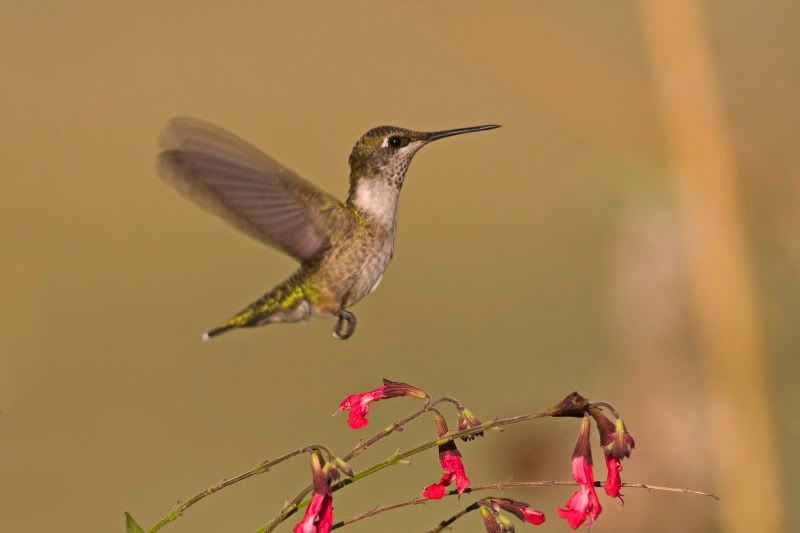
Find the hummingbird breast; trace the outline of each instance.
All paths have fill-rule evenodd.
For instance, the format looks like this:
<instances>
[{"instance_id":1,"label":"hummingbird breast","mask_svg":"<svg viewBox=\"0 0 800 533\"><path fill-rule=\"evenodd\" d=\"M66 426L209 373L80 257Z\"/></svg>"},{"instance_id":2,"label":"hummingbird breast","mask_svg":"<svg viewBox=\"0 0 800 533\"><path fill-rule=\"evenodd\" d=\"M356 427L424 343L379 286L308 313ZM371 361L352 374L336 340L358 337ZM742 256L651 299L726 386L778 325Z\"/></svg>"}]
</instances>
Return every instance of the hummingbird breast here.
<instances>
[{"instance_id":1,"label":"hummingbird breast","mask_svg":"<svg viewBox=\"0 0 800 533\"><path fill-rule=\"evenodd\" d=\"M320 266L319 274L323 277L323 283L343 308L350 307L377 288L392 257L394 241L394 231L387 228L369 228L365 227L348 239L331 248Z\"/></svg>"}]
</instances>

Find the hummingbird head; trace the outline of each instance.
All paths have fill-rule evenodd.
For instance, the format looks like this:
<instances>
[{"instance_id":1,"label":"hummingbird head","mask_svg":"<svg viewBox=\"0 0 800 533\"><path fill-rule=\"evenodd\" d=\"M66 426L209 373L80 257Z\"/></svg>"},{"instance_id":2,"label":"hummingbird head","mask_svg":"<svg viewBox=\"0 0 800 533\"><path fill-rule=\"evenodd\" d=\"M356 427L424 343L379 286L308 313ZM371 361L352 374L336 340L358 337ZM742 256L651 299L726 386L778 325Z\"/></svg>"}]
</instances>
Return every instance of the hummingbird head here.
<instances>
[{"instance_id":1,"label":"hummingbird head","mask_svg":"<svg viewBox=\"0 0 800 533\"><path fill-rule=\"evenodd\" d=\"M415 153L423 146L435 140L460 134L497 128L500 125L484 125L432 132L415 131L393 126L379 126L368 131L355 144L349 158L351 170L351 190L361 178L374 179L382 179L398 190L402 187L406 171Z\"/></svg>"}]
</instances>

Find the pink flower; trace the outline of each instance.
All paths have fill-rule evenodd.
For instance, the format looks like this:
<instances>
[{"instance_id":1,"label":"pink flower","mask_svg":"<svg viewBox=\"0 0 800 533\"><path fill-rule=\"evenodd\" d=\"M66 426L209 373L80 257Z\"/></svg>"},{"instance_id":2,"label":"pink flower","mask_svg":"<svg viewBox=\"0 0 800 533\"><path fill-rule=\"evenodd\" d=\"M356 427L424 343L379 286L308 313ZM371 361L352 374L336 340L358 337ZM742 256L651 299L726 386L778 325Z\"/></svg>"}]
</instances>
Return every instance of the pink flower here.
<instances>
[{"instance_id":1,"label":"pink flower","mask_svg":"<svg viewBox=\"0 0 800 533\"><path fill-rule=\"evenodd\" d=\"M444 445L440 446L440 463L444 472L441 477L439 483L432 484L424 490L423 495L429 499L439 499L443 497L445 493L445 487L449 486L455 478L456 485L459 495L463 493L470 485L470 481L466 474L460 454L456 448L454 443L451 441ZM441 450L449 444L452 444L452 449Z\"/></svg>"},{"instance_id":2,"label":"pink flower","mask_svg":"<svg viewBox=\"0 0 800 533\"><path fill-rule=\"evenodd\" d=\"M622 470L621 459L617 458L610 454L605 454L605 458L607 469L607 477L604 488L607 495L614 498L623 496L620 492L621 486L621 480L620 473Z\"/></svg>"},{"instance_id":3,"label":"pink flower","mask_svg":"<svg viewBox=\"0 0 800 533\"><path fill-rule=\"evenodd\" d=\"M441 477L439 483L433 484L427 487L423 492L423 496L429 499L439 499L443 497L445 493L445 488L455 480L459 496L469 487L470 481L466 475L460 453L457 448L455 442L451 440L439 446L439 458L440 464L444 472ZM445 419L441 415L436 415L435 420L439 436L442 437L449 433Z\"/></svg>"},{"instance_id":4,"label":"pink flower","mask_svg":"<svg viewBox=\"0 0 800 533\"><path fill-rule=\"evenodd\" d=\"M328 477L324 470L325 462L319 450L311 452L311 463L314 492L312 500L307 507L303 518L293 529L293 533L330 533L333 521L332 494Z\"/></svg>"},{"instance_id":5,"label":"pink flower","mask_svg":"<svg viewBox=\"0 0 800 533\"><path fill-rule=\"evenodd\" d=\"M332 499L331 494L314 493L312 500L306 509L304 517L293 529L293 533L327 533L331 530L333 514Z\"/></svg>"},{"instance_id":6,"label":"pink flower","mask_svg":"<svg viewBox=\"0 0 800 533\"><path fill-rule=\"evenodd\" d=\"M346 410L350 411L348 420L349 426L353 429L359 429L368 425L368 420L365 418L369 411L369 403L387 398L384 394L385 387L380 387L372 391L350 395L343 400L337 411L342 412Z\"/></svg>"},{"instance_id":7,"label":"pink flower","mask_svg":"<svg viewBox=\"0 0 800 533\"><path fill-rule=\"evenodd\" d=\"M423 399L427 397L427 393L417 388L407 384L384 379L384 385L374 390L362 393L359 393L348 396L341 402L337 412L350 411L348 420L349 426L353 429L359 429L368 425L368 420L365 418L369 411L369 404L374 401L402 396L411 396Z\"/></svg>"},{"instance_id":8,"label":"pink flower","mask_svg":"<svg viewBox=\"0 0 800 533\"><path fill-rule=\"evenodd\" d=\"M574 480L578 483L579 488L569 499L565 507L556 509L558 516L567 520L570 527L576 529L583 523L588 515L591 524L600 515L602 508L595 490L589 437L590 425L590 419L586 415L583 420L581 431L572 457L572 472Z\"/></svg>"},{"instance_id":9,"label":"pink flower","mask_svg":"<svg viewBox=\"0 0 800 533\"><path fill-rule=\"evenodd\" d=\"M591 464L583 457L577 457L572 460L573 477L580 486L578 490L570 497L565 508L558 508L557 513L560 517L566 519L571 528L576 529L583 523L588 515L590 519L590 523L597 519L602 510L599 500L595 491L593 474Z\"/></svg>"},{"instance_id":10,"label":"pink flower","mask_svg":"<svg viewBox=\"0 0 800 533\"><path fill-rule=\"evenodd\" d=\"M592 409L590 412L597 424L600 437L600 442L603 448L607 469L607 477L604 486L605 492L611 497L619 497L623 496L620 491L622 484L620 473L622 469L621 461L624 457L629 457L635 445L634 439L627 430L623 421L618 417L614 423L598 409Z\"/></svg>"},{"instance_id":11,"label":"pink flower","mask_svg":"<svg viewBox=\"0 0 800 533\"><path fill-rule=\"evenodd\" d=\"M545 516L543 512L528 507L524 507L521 511L523 514L525 521L534 525L538 525L542 524L545 520Z\"/></svg>"},{"instance_id":12,"label":"pink flower","mask_svg":"<svg viewBox=\"0 0 800 533\"><path fill-rule=\"evenodd\" d=\"M436 500L441 499L444 497L446 490L444 485L438 483L428 486L423 492L423 497Z\"/></svg>"}]
</instances>

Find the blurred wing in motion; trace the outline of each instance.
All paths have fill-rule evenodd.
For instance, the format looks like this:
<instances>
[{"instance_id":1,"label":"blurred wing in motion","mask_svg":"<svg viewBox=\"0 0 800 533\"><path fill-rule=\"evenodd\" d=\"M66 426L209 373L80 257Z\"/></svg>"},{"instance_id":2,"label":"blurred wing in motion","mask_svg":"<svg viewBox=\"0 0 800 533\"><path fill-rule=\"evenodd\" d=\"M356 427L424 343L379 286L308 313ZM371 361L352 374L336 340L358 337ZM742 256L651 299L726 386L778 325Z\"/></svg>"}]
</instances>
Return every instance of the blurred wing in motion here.
<instances>
[{"instance_id":1,"label":"blurred wing in motion","mask_svg":"<svg viewBox=\"0 0 800 533\"><path fill-rule=\"evenodd\" d=\"M181 117L170 120L162 139L162 151L158 157L159 172L162 178L195 203L226 220L249 235L267 244L278 248L302 262L310 260L328 245L330 237L325 221L334 213L347 210L339 200L316 187L278 162L238 137L202 120Z\"/></svg>"}]
</instances>

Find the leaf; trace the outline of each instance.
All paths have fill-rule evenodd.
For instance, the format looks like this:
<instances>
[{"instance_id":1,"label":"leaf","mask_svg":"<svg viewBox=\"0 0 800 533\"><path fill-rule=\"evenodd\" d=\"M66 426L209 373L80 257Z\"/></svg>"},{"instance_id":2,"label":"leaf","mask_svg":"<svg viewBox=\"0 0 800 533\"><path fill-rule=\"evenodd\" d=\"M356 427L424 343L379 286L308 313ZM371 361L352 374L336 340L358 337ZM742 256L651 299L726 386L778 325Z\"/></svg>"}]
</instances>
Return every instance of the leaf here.
<instances>
[{"instance_id":1,"label":"leaf","mask_svg":"<svg viewBox=\"0 0 800 533\"><path fill-rule=\"evenodd\" d=\"M136 522L130 514L126 512L125 514L126 530L127 533L144 533L144 529Z\"/></svg>"}]
</instances>

